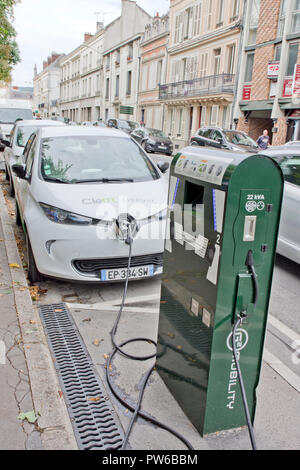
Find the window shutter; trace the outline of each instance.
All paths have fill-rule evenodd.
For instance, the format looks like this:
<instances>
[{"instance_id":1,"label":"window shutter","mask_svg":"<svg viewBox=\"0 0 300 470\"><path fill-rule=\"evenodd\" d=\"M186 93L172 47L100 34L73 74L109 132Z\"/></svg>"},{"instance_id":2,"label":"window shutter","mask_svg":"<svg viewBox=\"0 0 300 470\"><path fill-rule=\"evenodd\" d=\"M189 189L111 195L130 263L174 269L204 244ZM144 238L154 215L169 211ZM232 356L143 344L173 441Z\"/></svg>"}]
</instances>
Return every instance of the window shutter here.
<instances>
[{"instance_id":1,"label":"window shutter","mask_svg":"<svg viewBox=\"0 0 300 470\"><path fill-rule=\"evenodd\" d=\"M201 124L200 122L201 127L205 126L206 124L207 106L206 108L206 106L202 106L201 117Z\"/></svg>"}]
</instances>

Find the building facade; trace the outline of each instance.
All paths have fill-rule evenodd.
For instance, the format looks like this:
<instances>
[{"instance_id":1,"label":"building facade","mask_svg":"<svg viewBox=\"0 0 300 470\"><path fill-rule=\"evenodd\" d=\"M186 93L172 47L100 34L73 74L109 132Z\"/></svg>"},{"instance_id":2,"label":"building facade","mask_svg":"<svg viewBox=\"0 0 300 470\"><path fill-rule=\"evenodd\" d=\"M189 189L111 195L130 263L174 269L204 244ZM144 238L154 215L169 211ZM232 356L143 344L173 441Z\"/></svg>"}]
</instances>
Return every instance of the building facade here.
<instances>
[{"instance_id":1,"label":"building facade","mask_svg":"<svg viewBox=\"0 0 300 470\"><path fill-rule=\"evenodd\" d=\"M164 106L159 100L159 85L166 84L167 60L167 49L169 34L169 15L165 15L161 17L157 16L146 26L145 31L140 43L140 50L141 64L140 75L139 98L138 120L144 123L147 127L159 129L163 129L164 110Z\"/></svg>"},{"instance_id":2,"label":"building facade","mask_svg":"<svg viewBox=\"0 0 300 470\"><path fill-rule=\"evenodd\" d=\"M167 83L160 86L159 98L165 106L164 130L172 139L177 149L187 144L191 136L199 127L207 125L227 127L231 126L232 108L234 98L241 28L244 1L240 0L170 0L170 31L168 53L168 60Z\"/></svg>"},{"instance_id":3,"label":"building facade","mask_svg":"<svg viewBox=\"0 0 300 470\"><path fill-rule=\"evenodd\" d=\"M245 25L243 37L240 69L241 73L234 112L234 119L239 129L244 131L255 139L267 128L273 145L279 145L291 140L300 140L300 105L299 82L294 82L295 69L300 68L300 0L248 0L246 4L245 19Z\"/></svg>"},{"instance_id":4,"label":"building facade","mask_svg":"<svg viewBox=\"0 0 300 470\"><path fill-rule=\"evenodd\" d=\"M95 121L101 118L102 96L103 68L102 58L104 35L103 23L98 22L96 34L85 33L83 43L62 59L61 64L60 95L60 105L61 115L68 120L80 123L86 121Z\"/></svg>"},{"instance_id":5,"label":"building facade","mask_svg":"<svg viewBox=\"0 0 300 470\"><path fill-rule=\"evenodd\" d=\"M53 52L43 63L43 70L39 73L37 73L37 68L34 69L33 90L33 112L43 118L51 118L59 115L60 82L60 75L61 71L60 66L60 62L64 55Z\"/></svg>"}]
</instances>

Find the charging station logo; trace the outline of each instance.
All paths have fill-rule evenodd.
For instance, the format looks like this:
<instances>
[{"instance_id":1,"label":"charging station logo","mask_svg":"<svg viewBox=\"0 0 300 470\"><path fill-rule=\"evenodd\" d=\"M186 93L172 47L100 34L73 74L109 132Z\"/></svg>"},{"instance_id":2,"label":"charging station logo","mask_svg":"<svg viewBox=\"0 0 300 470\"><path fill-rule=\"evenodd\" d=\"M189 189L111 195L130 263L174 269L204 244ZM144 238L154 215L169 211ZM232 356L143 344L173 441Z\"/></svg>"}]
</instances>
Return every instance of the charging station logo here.
<instances>
[{"instance_id":1,"label":"charging station logo","mask_svg":"<svg viewBox=\"0 0 300 470\"><path fill-rule=\"evenodd\" d=\"M248 342L249 337L247 331L241 328L236 330L235 342L236 346L236 350L239 351L243 350L246 346ZM227 346L230 351L232 351L232 331L227 338Z\"/></svg>"}]
</instances>

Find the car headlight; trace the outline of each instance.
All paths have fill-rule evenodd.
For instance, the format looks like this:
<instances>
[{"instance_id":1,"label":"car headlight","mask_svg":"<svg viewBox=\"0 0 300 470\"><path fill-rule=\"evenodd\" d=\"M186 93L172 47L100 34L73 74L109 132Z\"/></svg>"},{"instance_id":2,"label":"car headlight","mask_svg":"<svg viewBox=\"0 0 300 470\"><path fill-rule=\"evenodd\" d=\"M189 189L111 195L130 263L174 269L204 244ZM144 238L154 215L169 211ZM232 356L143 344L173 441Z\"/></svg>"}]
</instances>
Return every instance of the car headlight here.
<instances>
[{"instance_id":1,"label":"car headlight","mask_svg":"<svg viewBox=\"0 0 300 470\"><path fill-rule=\"evenodd\" d=\"M79 225L90 225L94 224L98 222L98 220L89 217L83 216L70 212L64 210L59 208L48 205L49 204L40 203L40 205L48 219L52 221L60 224Z\"/></svg>"}]
</instances>

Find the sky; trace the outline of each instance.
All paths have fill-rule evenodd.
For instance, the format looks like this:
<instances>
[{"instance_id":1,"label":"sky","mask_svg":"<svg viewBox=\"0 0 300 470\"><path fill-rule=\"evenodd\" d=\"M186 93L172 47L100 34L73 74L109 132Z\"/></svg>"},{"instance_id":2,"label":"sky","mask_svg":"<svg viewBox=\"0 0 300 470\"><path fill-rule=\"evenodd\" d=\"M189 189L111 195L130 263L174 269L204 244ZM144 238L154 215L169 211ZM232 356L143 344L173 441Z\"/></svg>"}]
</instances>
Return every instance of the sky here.
<instances>
[{"instance_id":1,"label":"sky","mask_svg":"<svg viewBox=\"0 0 300 470\"><path fill-rule=\"evenodd\" d=\"M14 85L23 86L32 86L34 64L36 64L39 73L42 69L42 64L53 51L60 53L69 53L83 42L84 32L95 33L97 19L106 25L121 14L121 0L21 0L21 3L15 6L14 13L15 18L14 25L17 32L17 41L20 49L21 63L14 67L12 75ZM137 0L137 4L153 16L158 12L162 14L167 12L169 8L169 0Z\"/></svg>"}]
</instances>

